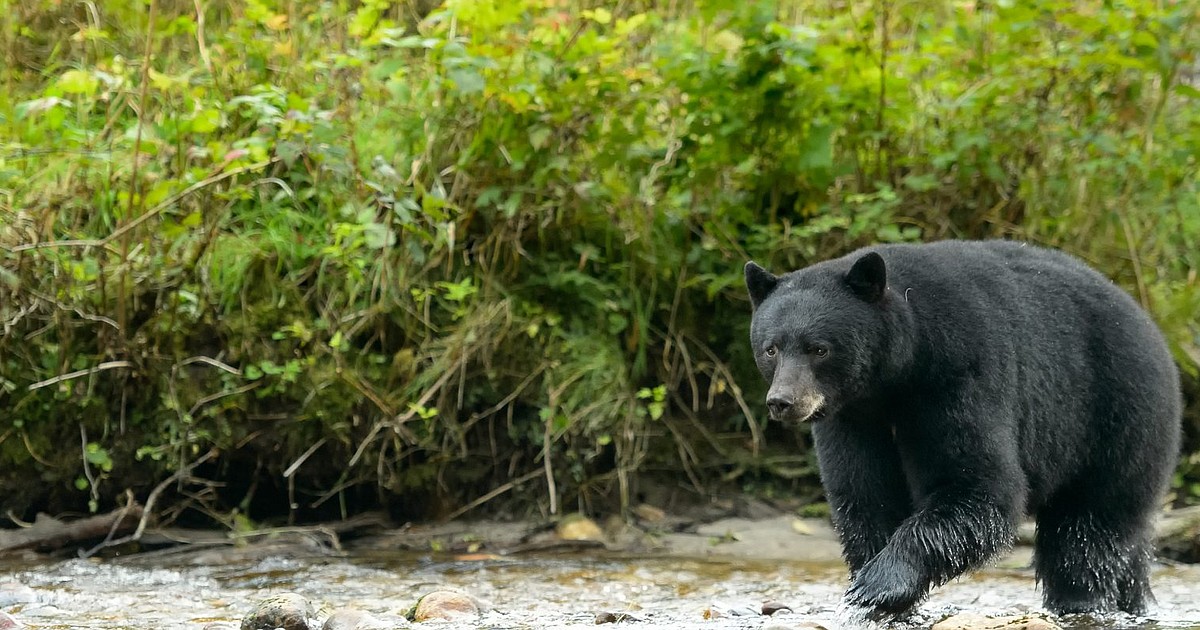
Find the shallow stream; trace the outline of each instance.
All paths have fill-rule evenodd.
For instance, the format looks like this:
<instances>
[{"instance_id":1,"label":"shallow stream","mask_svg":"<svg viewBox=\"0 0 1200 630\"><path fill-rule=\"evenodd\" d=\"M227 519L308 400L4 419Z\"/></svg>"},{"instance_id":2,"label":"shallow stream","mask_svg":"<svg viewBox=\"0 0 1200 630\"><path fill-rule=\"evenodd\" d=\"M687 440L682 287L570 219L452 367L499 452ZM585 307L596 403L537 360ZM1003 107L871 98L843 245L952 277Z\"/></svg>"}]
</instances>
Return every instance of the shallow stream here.
<instances>
[{"instance_id":1,"label":"shallow stream","mask_svg":"<svg viewBox=\"0 0 1200 630\"><path fill-rule=\"evenodd\" d=\"M507 628L594 627L597 612L630 613L633 619L613 626L624 628L796 628L815 621L828 628L845 627L835 608L844 587L844 571L840 564L753 560L703 560L587 555L462 559L410 553L390 555L373 552L368 556L275 557L196 565L192 562L83 560L0 566L0 608L32 628L91 628L122 629L202 628L213 621L238 622L259 598L291 590L332 609L354 608L395 620L422 595L440 587L455 587L491 604L492 609L473 623L432 622L420 625L433 628ZM1031 571L992 569L939 588L906 628L926 627L951 614L964 611L991 615L1016 614L1039 609ZM1159 604L1148 619L1060 620L1067 627L1200 628L1200 566L1158 568L1152 581ZM779 602L792 608L769 617L759 613L765 601Z\"/></svg>"}]
</instances>

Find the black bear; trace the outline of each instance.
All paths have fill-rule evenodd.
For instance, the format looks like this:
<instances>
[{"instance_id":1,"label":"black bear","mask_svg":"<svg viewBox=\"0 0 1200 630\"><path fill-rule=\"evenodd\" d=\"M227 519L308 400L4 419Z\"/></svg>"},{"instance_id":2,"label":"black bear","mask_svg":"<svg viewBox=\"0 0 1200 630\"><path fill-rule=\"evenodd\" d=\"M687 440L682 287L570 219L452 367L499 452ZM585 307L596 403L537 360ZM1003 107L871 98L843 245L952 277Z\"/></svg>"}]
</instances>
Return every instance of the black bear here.
<instances>
[{"instance_id":1,"label":"black bear","mask_svg":"<svg viewBox=\"0 0 1200 630\"><path fill-rule=\"evenodd\" d=\"M1037 519L1035 566L1047 609L1057 613L1117 611L1140 613L1152 597L1149 586L1151 520L1159 508L1180 448L1182 398L1178 372L1159 329L1133 299L1100 274L1062 252L1006 241L948 241L917 245L880 245L776 277L751 261L744 273L753 308L751 340L758 367L770 384L767 405L774 419L811 423L821 477L851 576L846 602L882 614L901 614L920 602L929 591L1013 545L1019 518L1028 513Z\"/></svg>"}]
</instances>

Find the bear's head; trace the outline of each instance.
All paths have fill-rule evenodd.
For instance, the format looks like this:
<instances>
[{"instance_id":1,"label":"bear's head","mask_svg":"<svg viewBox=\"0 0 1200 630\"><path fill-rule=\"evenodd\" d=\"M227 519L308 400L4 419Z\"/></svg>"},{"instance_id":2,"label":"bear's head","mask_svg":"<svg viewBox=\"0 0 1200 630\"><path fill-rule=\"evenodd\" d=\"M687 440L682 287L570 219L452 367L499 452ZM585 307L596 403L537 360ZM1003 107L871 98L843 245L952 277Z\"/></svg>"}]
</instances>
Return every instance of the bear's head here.
<instances>
[{"instance_id":1,"label":"bear's head","mask_svg":"<svg viewBox=\"0 0 1200 630\"><path fill-rule=\"evenodd\" d=\"M776 420L797 422L814 421L831 416L847 404L868 397L888 347L887 304L889 299L885 261L878 253L870 252L853 258L826 262L778 277L751 261L745 265L745 278L754 311L751 326L751 341L758 368L770 385L766 401L771 415Z\"/></svg>"}]
</instances>

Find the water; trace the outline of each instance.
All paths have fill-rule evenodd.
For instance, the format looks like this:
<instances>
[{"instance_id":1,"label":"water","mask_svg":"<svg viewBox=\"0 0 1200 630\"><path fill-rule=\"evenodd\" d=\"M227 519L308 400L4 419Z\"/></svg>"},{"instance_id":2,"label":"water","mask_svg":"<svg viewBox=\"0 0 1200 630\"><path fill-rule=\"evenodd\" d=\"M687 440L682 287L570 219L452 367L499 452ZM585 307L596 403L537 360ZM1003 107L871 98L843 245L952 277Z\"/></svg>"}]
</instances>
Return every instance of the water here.
<instances>
[{"instance_id":1,"label":"water","mask_svg":"<svg viewBox=\"0 0 1200 630\"><path fill-rule=\"evenodd\" d=\"M0 582L18 582L33 589L22 597L0 586L0 607L34 628L94 628L119 629L200 628L212 621L239 622L258 598L290 590L333 609L350 607L396 619L422 595L442 587L458 588L493 605L478 623L433 622L422 625L441 630L459 627L509 628L594 627L596 612L631 613L636 619L613 628L705 629L794 627L807 620L838 628L837 604L844 587L844 571L840 564L573 555L463 560L426 554L372 552L369 556L299 554L294 551L282 556L253 559L207 557L170 561L83 560L0 566ZM939 588L906 628L926 627L949 614L962 611L993 615L1037 611L1039 602L1030 571L991 569ZM1156 569L1152 583L1159 602L1150 619L1075 620L1074 627L1200 628L1200 567L1188 566ZM793 609L768 618L757 613L765 601L781 602Z\"/></svg>"}]
</instances>

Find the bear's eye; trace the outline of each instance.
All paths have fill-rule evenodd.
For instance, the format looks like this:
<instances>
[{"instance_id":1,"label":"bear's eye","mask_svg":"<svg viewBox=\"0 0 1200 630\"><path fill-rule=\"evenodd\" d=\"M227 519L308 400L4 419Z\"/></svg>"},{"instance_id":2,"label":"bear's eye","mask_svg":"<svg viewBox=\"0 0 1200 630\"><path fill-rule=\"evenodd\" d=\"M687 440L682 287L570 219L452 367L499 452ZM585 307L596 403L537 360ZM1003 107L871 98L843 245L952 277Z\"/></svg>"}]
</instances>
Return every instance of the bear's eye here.
<instances>
[{"instance_id":1,"label":"bear's eye","mask_svg":"<svg viewBox=\"0 0 1200 630\"><path fill-rule=\"evenodd\" d=\"M824 358L829 354L829 350L827 347L819 345L813 345L808 347L808 352L814 355L819 358Z\"/></svg>"},{"instance_id":2,"label":"bear's eye","mask_svg":"<svg viewBox=\"0 0 1200 630\"><path fill-rule=\"evenodd\" d=\"M771 345L766 349L765 353L767 357L775 357L777 353L777 348L775 345Z\"/></svg>"}]
</instances>

